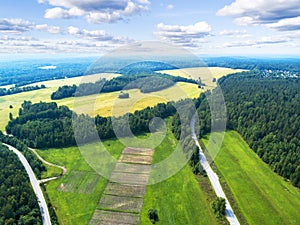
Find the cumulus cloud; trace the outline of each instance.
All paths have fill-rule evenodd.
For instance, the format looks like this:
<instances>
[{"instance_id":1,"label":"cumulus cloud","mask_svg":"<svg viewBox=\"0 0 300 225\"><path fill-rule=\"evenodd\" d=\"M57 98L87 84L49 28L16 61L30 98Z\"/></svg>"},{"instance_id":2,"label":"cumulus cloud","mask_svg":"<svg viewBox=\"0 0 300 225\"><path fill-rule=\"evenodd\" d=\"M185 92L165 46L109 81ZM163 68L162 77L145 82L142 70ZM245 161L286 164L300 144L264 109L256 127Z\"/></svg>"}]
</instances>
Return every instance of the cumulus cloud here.
<instances>
[{"instance_id":1,"label":"cumulus cloud","mask_svg":"<svg viewBox=\"0 0 300 225\"><path fill-rule=\"evenodd\" d=\"M95 23L112 23L125 18L142 12L147 10L150 3L148 0L38 0L39 3L47 3L54 7L53 8L47 9L45 13L45 18L54 19L63 18L65 19L84 16L88 22Z\"/></svg>"},{"instance_id":2,"label":"cumulus cloud","mask_svg":"<svg viewBox=\"0 0 300 225\"><path fill-rule=\"evenodd\" d=\"M49 32L47 33L57 34L61 33L61 28L57 26L51 26L47 24L42 24L40 25L35 25L35 29L37 30L44 31Z\"/></svg>"},{"instance_id":3,"label":"cumulus cloud","mask_svg":"<svg viewBox=\"0 0 300 225\"><path fill-rule=\"evenodd\" d=\"M69 27L68 28L68 34L69 34L81 39L86 39L94 41L107 42L116 44L120 44L129 43L133 41L125 37L116 37L110 34L103 30L96 30L90 31L86 29L82 29L82 30L76 27L72 26L71 26Z\"/></svg>"},{"instance_id":4,"label":"cumulus cloud","mask_svg":"<svg viewBox=\"0 0 300 225\"><path fill-rule=\"evenodd\" d=\"M29 21L21 19L15 18L8 19L6 18L1 18L0 21L0 33L19 34L27 32L34 30L45 31L49 33L56 34L61 33L61 28L56 26L52 26L45 24L43 24L37 25Z\"/></svg>"},{"instance_id":5,"label":"cumulus cloud","mask_svg":"<svg viewBox=\"0 0 300 225\"><path fill-rule=\"evenodd\" d=\"M95 53L102 54L115 48L116 46L115 44L107 42L92 42L89 40L55 40L51 39L47 40L41 40L33 38L27 37L29 38L18 38L6 36L0 36L0 53L90 53Z\"/></svg>"},{"instance_id":6,"label":"cumulus cloud","mask_svg":"<svg viewBox=\"0 0 300 225\"><path fill-rule=\"evenodd\" d=\"M281 31L287 31L296 30L300 30L300 16L292 18L291 18L279 20L278 22L265 25L267 26L267 27L275 29Z\"/></svg>"},{"instance_id":7,"label":"cumulus cloud","mask_svg":"<svg viewBox=\"0 0 300 225\"><path fill-rule=\"evenodd\" d=\"M280 30L295 30L299 29L299 26L295 26L295 22L296 24L299 22L297 18L300 16L300 0L251 0L236 0L229 5L227 5L218 11L217 14L219 16L231 16L235 18L235 22L239 25L265 25ZM289 26L289 28L283 28L283 26ZM269 25L273 23L273 27Z\"/></svg>"},{"instance_id":8,"label":"cumulus cloud","mask_svg":"<svg viewBox=\"0 0 300 225\"><path fill-rule=\"evenodd\" d=\"M197 46L196 42L197 43L203 42L203 38L208 35L210 34L211 30L212 30L210 25L206 22L199 22L193 25L184 26L174 25L167 25L163 23L161 23L157 25L157 30L159 31L155 32L155 34L158 38L165 41L169 41L174 43L179 44L186 46Z\"/></svg>"},{"instance_id":9,"label":"cumulus cloud","mask_svg":"<svg viewBox=\"0 0 300 225\"><path fill-rule=\"evenodd\" d=\"M3 18L1 19L0 20L0 33L9 33L20 34L24 32L29 31L32 29L33 24L30 22L25 20L19 19L11 19Z\"/></svg>"}]
</instances>

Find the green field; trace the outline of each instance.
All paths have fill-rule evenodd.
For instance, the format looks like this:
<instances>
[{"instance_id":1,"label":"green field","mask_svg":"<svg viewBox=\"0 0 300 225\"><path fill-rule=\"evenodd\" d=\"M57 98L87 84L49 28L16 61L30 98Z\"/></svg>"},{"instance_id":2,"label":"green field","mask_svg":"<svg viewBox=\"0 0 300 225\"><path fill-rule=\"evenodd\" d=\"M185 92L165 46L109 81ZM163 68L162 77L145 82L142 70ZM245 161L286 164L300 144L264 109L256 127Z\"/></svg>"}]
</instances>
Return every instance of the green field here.
<instances>
[{"instance_id":1,"label":"green field","mask_svg":"<svg viewBox=\"0 0 300 225\"><path fill-rule=\"evenodd\" d=\"M38 153L47 161L64 166L69 170L63 178L50 182L45 186L51 202L57 213L60 224L64 225L75 224L81 225L88 224L93 214L106 187L108 182L105 178L96 176L93 170L85 160L77 147L68 147L70 148L39 150ZM203 185L210 186L206 178L196 179L189 166L186 165L177 173L168 179L158 184L147 186L143 207L141 219L141 224L151 224L146 212L151 208L158 209L160 222L156 224L173 224L227 224L223 221L218 221L212 211L210 204L212 200L215 196L211 190L209 192L201 187ZM153 156L153 163L157 163L166 158L172 153L177 143L172 133L168 131L166 136L158 147L155 148L155 152ZM125 146L120 141L114 140L103 141L105 148L117 159ZM138 145L142 147L153 147L160 136L155 136L145 135L140 137L144 144L140 144L135 140L125 138L121 140L131 143L133 147ZM93 149L97 148L96 144L90 144L85 146L86 149ZM94 179L90 180L90 176L94 176L98 179L97 184L90 185Z\"/></svg>"},{"instance_id":2,"label":"green field","mask_svg":"<svg viewBox=\"0 0 300 225\"><path fill-rule=\"evenodd\" d=\"M147 215L148 210L152 208L158 210L159 220L160 220L157 224L169 225L198 224L220 224L220 221L217 221L211 209L210 202L207 195L200 186L197 180L188 165L186 165L176 174L164 181L147 187L144 199L144 203L141 220L141 224L146 225L150 225L151 223ZM166 137L162 143L155 150L153 158L153 164L161 161L169 156L173 151L177 143L172 133L168 132Z\"/></svg>"},{"instance_id":3,"label":"green field","mask_svg":"<svg viewBox=\"0 0 300 225\"><path fill-rule=\"evenodd\" d=\"M50 182L46 185L46 189L51 202L55 209L59 220L59 223L63 225L79 225L88 224L91 217L107 184L107 180L95 173L82 156L78 147L70 147L68 148L41 150L37 152L46 160L56 164L65 166L69 170L63 178ZM119 141L113 141L109 140L103 142L106 148L114 157L118 157L124 147ZM98 148L96 144L91 144L85 147L92 149ZM61 190L62 185L68 189Z\"/></svg>"},{"instance_id":4,"label":"green field","mask_svg":"<svg viewBox=\"0 0 300 225\"><path fill-rule=\"evenodd\" d=\"M42 180L43 179L54 177L59 176L62 174L62 169L52 166L51 166L44 164L45 168L46 166L47 171L43 172L41 176Z\"/></svg>"},{"instance_id":5,"label":"green field","mask_svg":"<svg viewBox=\"0 0 300 225\"><path fill-rule=\"evenodd\" d=\"M231 192L247 223L255 225L258 224L276 224L285 225L300 224L300 191L275 173L253 152L237 132L231 131L227 131L225 135L223 146L214 161L222 177L228 185ZM203 139L204 143L207 144L209 140Z\"/></svg>"}]
</instances>

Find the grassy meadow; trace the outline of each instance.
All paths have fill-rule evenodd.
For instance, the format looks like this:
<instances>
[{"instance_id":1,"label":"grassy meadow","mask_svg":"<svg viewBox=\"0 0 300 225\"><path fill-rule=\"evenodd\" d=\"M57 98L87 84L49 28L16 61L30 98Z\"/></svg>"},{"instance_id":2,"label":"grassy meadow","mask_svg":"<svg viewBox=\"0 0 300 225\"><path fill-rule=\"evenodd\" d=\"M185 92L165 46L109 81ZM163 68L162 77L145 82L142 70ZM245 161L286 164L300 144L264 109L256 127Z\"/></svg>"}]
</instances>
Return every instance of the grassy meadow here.
<instances>
[{"instance_id":1,"label":"grassy meadow","mask_svg":"<svg viewBox=\"0 0 300 225\"><path fill-rule=\"evenodd\" d=\"M83 157L78 147L71 147L67 148L40 150L37 152L47 161L60 165L65 166L68 170L65 176L57 180L52 181L46 184L46 190L51 202L54 207L58 217L59 223L62 225L79 225L88 224L91 217L107 184L107 180L97 174L93 170ZM124 147L118 140L108 140L103 142L102 142L107 150L116 158L120 155ZM85 147L92 149L98 148L98 144L90 144Z\"/></svg>"},{"instance_id":2,"label":"grassy meadow","mask_svg":"<svg viewBox=\"0 0 300 225\"><path fill-rule=\"evenodd\" d=\"M300 216L299 212L300 206L300 191L290 183L286 181L275 173L258 157L237 132L233 131L226 131L225 138L223 144L217 156L214 161L222 177L227 183L235 201L237 204L248 224L262 224L266 225L277 224L285 225L299 224L300 220ZM207 137L203 141L206 145L208 142Z\"/></svg>"},{"instance_id":3,"label":"grassy meadow","mask_svg":"<svg viewBox=\"0 0 300 225\"><path fill-rule=\"evenodd\" d=\"M80 225L88 224L107 185L108 181L103 177L97 176L91 167L85 160L81 151L76 147L68 147L70 148L39 150L38 153L46 160L56 164L65 166L69 170L63 178L50 182L45 186L50 199L57 213L60 224L65 225L77 224ZM147 215L148 209L153 208L158 211L160 221L156 224L172 225L181 224L226 224L226 221L221 221L217 220L211 208L210 203L215 197L212 191L209 192L201 187L205 183L209 186L207 178L196 179L189 166L185 165L181 170L162 182L152 185L147 186L141 217L141 224L150 225L151 223ZM109 140L102 142L107 150L117 159L120 155L124 147L124 143L133 147L156 147L153 157L153 164L160 162L172 154L177 144L177 141L169 129L165 136L160 134L158 136L146 134L138 137L138 140L130 138L126 138L118 140ZM85 150L98 148L96 144L85 145ZM92 185L91 175L98 182ZM162 140L162 142L158 145L156 140ZM102 164L100 157L98 163ZM166 123L170 126L170 120ZM209 198L209 194L213 196Z\"/></svg>"},{"instance_id":4,"label":"grassy meadow","mask_svg":"<svg viewBox=\"0 0 300 225\"><path fill-rule=\"evenodd\" d=\"M188 165L185 165L180 171L164 181L153 185L147 186L141 219L141 225L150 225L151 223L147 214L149 209L155 209L158 211L159 221L155 224L171 225L192 224L194 225L199 224L221 224L221 222L217 220L210 206L210 201L206 192L202 189L193 173ZM166 136L162 142L155 150L153 157L153 164L160 162L172 154L177 144L177 141L169 130ZM164 169L170 169L169 167Z\"/></svg>"}]
</instances>

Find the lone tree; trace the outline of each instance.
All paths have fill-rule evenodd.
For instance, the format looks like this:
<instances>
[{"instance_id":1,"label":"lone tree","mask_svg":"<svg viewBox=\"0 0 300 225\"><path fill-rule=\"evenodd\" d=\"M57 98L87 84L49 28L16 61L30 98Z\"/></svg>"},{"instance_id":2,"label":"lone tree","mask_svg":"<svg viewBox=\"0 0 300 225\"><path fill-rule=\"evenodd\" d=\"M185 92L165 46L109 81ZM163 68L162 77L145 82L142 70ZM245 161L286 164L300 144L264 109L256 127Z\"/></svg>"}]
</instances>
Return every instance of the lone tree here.
<instances>
[{"instance_id":1,"label":"lone tree","mask_svg":"<svg viewBox=\"0 0 300 225\"><path fill-rule=\"evenodd\" d=\"M154 224L159 221L159 219L158 215L157 210L153 209L149 209L148 212L148 216L152 224Z\"/></svg>"},{"instance_id":2,"label":"lone tree","mask_svg":"<svg viewBox=\"0 0 300 225\"><path fill-rule=\"evenodd\" d=\"M226 203L225 199L221 197L218 197L217 199L212 202L212 208L218 219L219 218L220 218L225 215Z\"/></svg>"}]
</instances>

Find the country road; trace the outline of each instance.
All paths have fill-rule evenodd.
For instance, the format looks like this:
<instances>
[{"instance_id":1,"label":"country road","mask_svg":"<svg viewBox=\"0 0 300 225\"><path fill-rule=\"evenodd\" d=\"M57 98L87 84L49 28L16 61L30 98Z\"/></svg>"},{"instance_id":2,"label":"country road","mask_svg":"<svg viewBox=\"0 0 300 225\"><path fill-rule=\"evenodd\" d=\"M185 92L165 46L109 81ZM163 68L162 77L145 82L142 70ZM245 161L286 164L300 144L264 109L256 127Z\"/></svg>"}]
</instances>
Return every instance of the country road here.
<instances>
[{"instance_id":1,"label":"country road","mask_svg":"<svg viewBox=\"0 0 300 225\"><path fill-rule=\"evenodd\" d=\"M200 161L200 162L202 166L205 170L211 183L214 190L217 196L220 197L224 198L226 201L226 211L225 209L227 219L231 225L238 225L240 224L237 218L234 213L232 208L222 188L217 175L212 169L205 156L198 141L195 131L195 114L193 117L190 125L191 129L192 137L196 144L199 149Z\"/></svg>"},{"instance_id":2,"label":"country road","mask_svg":"<svg viewBox=\"0 0 300 225\"><path fill-rule=\"evenodd\" d=\"M50 215L48 209L47 204L43 195L43 193L39 184L40 184L35 175L32 169L27 160L22 153L15 148L9 145L3 143L3 145L7 146L8 148L16 154L22 163L30 179L30 181L34 191L37 198L40 209L41 214L42 216L42 220L44 225L51 225Z\"/></svg>"},{"instance_id":3,"label":"country road","mask_svg":"<svg viewBox=\"0 0 300 225\"><path fill-rule=\"evenodd\" d=\"M67 169L66 167L57 165L49 162L42 158L35 149L28 147L28 149L32 151L38 158L40 160L45 164L49 166L56 167L62 169L62 176L66 174L67 173ZM53 176L52 181L54 178ZM58 178L60 177L55 177Z\"/></svg>"}]
</instances>

